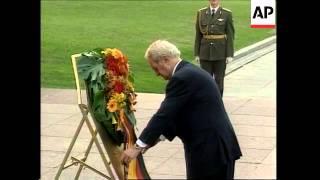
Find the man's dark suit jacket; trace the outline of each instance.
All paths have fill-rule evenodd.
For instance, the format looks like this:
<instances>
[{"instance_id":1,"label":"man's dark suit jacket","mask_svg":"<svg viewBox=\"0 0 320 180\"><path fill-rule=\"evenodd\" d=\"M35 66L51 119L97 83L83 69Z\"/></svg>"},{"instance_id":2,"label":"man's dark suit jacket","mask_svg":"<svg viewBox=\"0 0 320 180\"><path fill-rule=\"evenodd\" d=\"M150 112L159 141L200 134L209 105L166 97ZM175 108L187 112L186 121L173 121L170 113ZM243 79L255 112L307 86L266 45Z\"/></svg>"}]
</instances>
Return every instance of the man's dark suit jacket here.
<instances>
[{"instance_id":1,"label":"man's dark suit jacket","mask_svg":"<svg viewBox=\"0 0 320 180\"><path fill-rule=\"evenodd\" d=\"M187 178L209 175L219 168L227 163L240 158L242 154L235 133L225 109L223 102L216 84L212 76L200 68L185 61L181 61L172 77L169 81L166 87L166 96L159 109L153 116L139 137L141 141L147 144L154 144L162 133L171 142L176 135L181 139L184 144L185 155L187 170Z\"/></svg>"}]
</instances>

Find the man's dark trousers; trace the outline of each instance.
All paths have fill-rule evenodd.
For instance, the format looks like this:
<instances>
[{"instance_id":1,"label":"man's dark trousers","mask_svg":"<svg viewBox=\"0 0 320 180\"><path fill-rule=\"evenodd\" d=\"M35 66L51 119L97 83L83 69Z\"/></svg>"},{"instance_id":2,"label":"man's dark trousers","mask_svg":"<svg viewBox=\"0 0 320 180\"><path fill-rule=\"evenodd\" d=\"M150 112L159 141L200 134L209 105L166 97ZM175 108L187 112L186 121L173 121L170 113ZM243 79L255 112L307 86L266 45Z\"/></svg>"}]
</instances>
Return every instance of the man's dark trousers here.
<instances>
[{"instance_id":1,"label":"man's dark trousers","mask_svg":"<svg viewBox=\"0 0 320 180\"><path fill-rule=\"evenodd\" d=\"M215 180L233 180L234 178L234 173L235 161L232 161L228 163L215 171L213 174L205 176L197 177L193 177L187 179L198 179Z\"/></svg>"},{"instance_id":2,"label":"man's dark trousers","mask_svg":"<svg viewBox=\"0 0 320 180\"><path fill-rule=\"evenodd\" d=\"M223 96L224 84L224 79L226 67L226 59L222 59L224 60L216 60L212 61L206 60L200 60L200 64L201 68L208 72L209 73L213 76L213 73L216 82L218 86L220 91L221 97Z\"/></svg>"}]
</instances>

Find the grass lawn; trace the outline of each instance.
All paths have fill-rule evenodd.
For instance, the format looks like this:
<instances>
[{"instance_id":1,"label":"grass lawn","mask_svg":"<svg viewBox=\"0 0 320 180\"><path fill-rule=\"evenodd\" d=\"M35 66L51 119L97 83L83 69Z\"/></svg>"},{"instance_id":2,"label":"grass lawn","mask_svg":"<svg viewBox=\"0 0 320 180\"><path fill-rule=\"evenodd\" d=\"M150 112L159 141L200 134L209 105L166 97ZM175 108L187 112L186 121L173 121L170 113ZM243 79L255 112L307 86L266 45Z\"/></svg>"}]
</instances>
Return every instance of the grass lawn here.
<instances>
[{"instance_id":1,"label":"grass lawn","mask_svg":"<svg viewBox=\"0 0 320 180\"><path fill-rule=\"evenodd\" d=\"M207 6L208 1L205 0L197 1L99 1L81 0L83 1L52 1L48 0L46 1L41 1L41 86L52 88L75 88L70 56L74 54L98 47L105 48L105 47L118 48L129 57L129 63L131 68L135 75L135 88L137 92L144 92L163 93L166 82L159 77L155 76L143 57L146 49L151 42L157 39L166 39L176 44L181 51L183 59L193 60L193 50L194 40L196 11L200 8ZM240 0L236 1L228 0L222 0L222 6L232 10L236 30L235 47L237 50L275 34L275 30L265 29L254 29L250 28L250 0Z\"/></svg>"}]
</instances>

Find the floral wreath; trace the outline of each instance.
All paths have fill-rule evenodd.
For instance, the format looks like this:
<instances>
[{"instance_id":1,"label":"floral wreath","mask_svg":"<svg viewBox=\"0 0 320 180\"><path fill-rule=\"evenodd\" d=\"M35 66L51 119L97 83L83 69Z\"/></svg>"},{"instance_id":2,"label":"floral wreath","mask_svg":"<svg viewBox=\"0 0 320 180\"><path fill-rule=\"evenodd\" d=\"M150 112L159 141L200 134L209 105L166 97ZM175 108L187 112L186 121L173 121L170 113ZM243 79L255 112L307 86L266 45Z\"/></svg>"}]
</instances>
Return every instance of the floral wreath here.
<instances>
[{"instance_id":1,"label":"floral wreath","mask_svg":"<svg viewBox=\"0 0 320 180\"><path fill-rule=\"evenodd\" d=\"M96 120L102 123L103 127L107 130L108 134L111 136L115 143L119 145L124 142L124 133L123 124L122 122L125 115L134 128L136 124L136 120L133 113L136 109L132 106L136 104L136 94L133 86L134 78L132 72L129 70L128 59L119 49L113 48L106 48L104 49L98 48L96 49L82 53L78 62L77 65L79 75L85 82L87 90L89 105Z\"/></svg>"}]
</instances>

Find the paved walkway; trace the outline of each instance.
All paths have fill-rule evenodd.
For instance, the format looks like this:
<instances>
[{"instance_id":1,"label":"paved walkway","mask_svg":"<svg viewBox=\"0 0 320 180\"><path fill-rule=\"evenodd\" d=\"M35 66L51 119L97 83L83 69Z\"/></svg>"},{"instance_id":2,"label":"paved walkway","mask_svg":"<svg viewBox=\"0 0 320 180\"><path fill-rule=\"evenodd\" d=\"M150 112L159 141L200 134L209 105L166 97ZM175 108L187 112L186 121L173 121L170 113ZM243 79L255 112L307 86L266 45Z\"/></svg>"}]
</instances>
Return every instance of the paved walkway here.
<instances>
[{"instance_id":1,"label":"paved walkway","mask_svg":"<svg viewBox=\"0 0 320 180\"><path fill-rule=\"evenodd\" d=\"M276 50L265 55L235 71L228 75L225 79L225 83L224 102L238 137L243 154L242 158L236 162L235 175L236 179L276 179ZM81 119L81 114L76 101L76 90L42 89L41 96L41 180L53 180L55 175L74 134L78 124ZM153 179L185 179L186 175L183 148L181 141L177 138L172 142L165 141L159 144L145 153L144 157L148 171ZM141 131L156 110L165 96L162 94L154 94L138 93L138 103L136 107L137 111L135 115L138 121L138 127ZM81 156L85 150L90 140L90 134L85 125L72 152L72 156ZM102 171L105 169L95 146L88 158L87 162ZM60 180L66 180L73 179L78 168L72 167L63 171ZM80 179L104 179L90 170L86 169L81 174Z\"/></svg>"}]
</instances>

